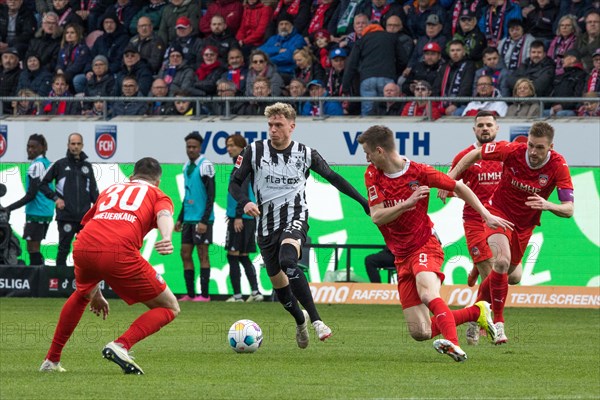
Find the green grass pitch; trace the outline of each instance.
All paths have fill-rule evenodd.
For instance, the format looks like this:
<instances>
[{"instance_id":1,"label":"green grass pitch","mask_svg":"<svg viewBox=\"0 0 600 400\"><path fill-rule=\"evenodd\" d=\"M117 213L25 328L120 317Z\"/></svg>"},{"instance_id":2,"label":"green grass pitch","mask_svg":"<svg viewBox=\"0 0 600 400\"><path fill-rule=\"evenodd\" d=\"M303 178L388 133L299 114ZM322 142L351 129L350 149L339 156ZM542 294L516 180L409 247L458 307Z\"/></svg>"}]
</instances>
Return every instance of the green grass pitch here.
<instances>
[{"instance_id":1,"label":"green grass pitch","mask_svg":"<svg viewBox=\"0 0 600 400\"><path fill-rule=\"evenodd\" d=\"M318 342L311 330L311 343L306 350L298 349L294 341L295 326L291 318L278 303L184 303L179 317L161 331L135 346L132 353L146 374L142 376L123 375L117 365L102 359L101 350L104 345L118 336L145 308L139 305L129 307L119 300L111 300L111 314L105 322L87 311L61 358L67 373L39 373L38 369L49 346L63 299L24 299L2 298L0 302L0 399L258 399L447 398L600 398L600 310L534 309L506 309L508 345L494 346L484 341L478 346L466 346L463 327L459 327L459 334L469 358L465 363L457 363L433 350L432 341L416 342L407 334L400 306L360 305L319 305L322 318L334 329L334 336L325 343ZM227 345L227 330L232 323L243 318L252 319L262 327L264 334L263 346L255 354L236 354Z\"/></svg>"}]
</instances>

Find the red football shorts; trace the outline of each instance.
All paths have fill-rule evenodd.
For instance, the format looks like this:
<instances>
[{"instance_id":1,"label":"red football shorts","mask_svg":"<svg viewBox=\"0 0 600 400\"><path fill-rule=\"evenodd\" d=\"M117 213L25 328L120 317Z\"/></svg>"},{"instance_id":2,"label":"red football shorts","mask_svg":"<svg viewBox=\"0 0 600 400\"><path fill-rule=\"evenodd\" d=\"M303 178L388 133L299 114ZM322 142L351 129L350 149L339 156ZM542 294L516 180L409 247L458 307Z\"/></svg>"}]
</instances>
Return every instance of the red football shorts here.
<instances>
[{"instance_id":1,"label":"red football shorts","mask_svg":"<svg viewBox=\"0 0 600 400\"><path fill-rule=\"evenodd\" d=\"M465 233L466 241L469 253L474 263L478 263L492 258L493 254L487 242L487 237L485 229L485 224L481 221L466 220L463 225Z\"/></svg>"},{"instance_id":2,"label":"red football shorts","mask_svg":"<svg viewBox=\"0 0 600 400\"><path fill-rule=\"evenodd\" d=\"M129 304L148 301L156 297L164 291L167 286L159 273L136 251L121 252L79 250L75 249L73 253L75 265L75 274L77 290L84 295L89 294L100 280L104 280L119 297Z\"/></svg>"},{"instance_id":3,"label":"red football shorts","mask_svg":"<svg viewBox=\"0 0 600 400\"><path fill-rule=\"evenodd\" d=\"M510 265L518 265L521 261L535 227L521 228L514 227L513 230L501 228L493 229L484 224L486 238L488 238L493 234L501 234L507 237L509 243L511 255L510 256ZM510 221L502 212L495 208L491 207L490 212L495 215Z\"/></svg>"},{"instance_id":4,"label":"red football shorts","mask_svg":"<svg viewBox=\"0 0 600 400\"><path fill-rule=\"evenodd\" d=\"M418 273L425 271L433 272L437 274L442 283L446 277L441 271L444 258L444 254L440 242L433 234L429 239L421 248L404 258L396 257L395 263L398 280L398 290L401 304L404 309L422 304L420 297L417 291L416 280L415 278Z\"/></svg>"}]
</instances>

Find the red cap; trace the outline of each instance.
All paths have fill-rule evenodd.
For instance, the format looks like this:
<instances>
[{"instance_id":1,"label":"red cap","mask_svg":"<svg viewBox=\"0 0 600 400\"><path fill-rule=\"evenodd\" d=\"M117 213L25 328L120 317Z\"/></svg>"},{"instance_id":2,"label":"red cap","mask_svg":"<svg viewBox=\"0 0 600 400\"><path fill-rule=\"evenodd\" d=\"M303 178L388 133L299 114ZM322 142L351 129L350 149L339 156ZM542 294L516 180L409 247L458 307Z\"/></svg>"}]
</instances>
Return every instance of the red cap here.
<instances>
[{"instance_id":1,"label":"red cap","mask_svg":"<svg viewBox=\"0 0 600 400\"><path fill-rule=\"evenodd\" d=\"M440 45L436 42L431 42L427 44L426 44L423 49L423 52L429 51L441 53L442 52L441 49Z\"/></svg>"},{"instance_id":2,"label":"red cap","mask_svg":"<svg viewBox=\"0 0 600 400\"><path fill-rule=\"evenodd\" d=\"M176 21L176 28L187 28L191 26L191 23L188 17L182 16L183 17L179 17Z\"/></svg>"}]
</instances>

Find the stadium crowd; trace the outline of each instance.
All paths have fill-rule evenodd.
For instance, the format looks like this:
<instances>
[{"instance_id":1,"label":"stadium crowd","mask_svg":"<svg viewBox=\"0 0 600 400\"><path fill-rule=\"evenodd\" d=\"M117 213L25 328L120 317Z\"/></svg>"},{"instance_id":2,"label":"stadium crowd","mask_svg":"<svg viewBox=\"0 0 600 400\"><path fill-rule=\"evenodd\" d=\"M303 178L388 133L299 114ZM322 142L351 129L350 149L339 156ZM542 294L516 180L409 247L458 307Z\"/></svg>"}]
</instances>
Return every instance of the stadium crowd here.
<instances>
[{"instance_id":1,"label":"stadium crowd","mask_svg":"<svg viewBox=\"0 0 600 400\"><path fill-rule=\"evenodd\" d=\"M223 103L205 102L199 111L193 101L135 102L127 97L243 97L230 109L233 115L261 115L268 103L247 99L280 96L321 98L328 96L407 97L406 102L358 103L331 101L294 102L299 115L429 115L435 119L445 115L473 115L479 110L491 110L501 116L539 115L539 103L472 102L468 104L450 101L452 97L589 97L589 102L545 104L542 112L548 116L600 116L600 0L411 0L216 0L206 3L190 0L0 0L0 96L86 97L117 96L124 100L108 103L108 115L191 115L195 113L223 115ZM18 115L103 115L103 102L83 101L72 102L56 100L39 104L35 101L5 102L4 113ZM441 96L449 100L429 105L418 97Z\"/></svg>"}]
</instances>

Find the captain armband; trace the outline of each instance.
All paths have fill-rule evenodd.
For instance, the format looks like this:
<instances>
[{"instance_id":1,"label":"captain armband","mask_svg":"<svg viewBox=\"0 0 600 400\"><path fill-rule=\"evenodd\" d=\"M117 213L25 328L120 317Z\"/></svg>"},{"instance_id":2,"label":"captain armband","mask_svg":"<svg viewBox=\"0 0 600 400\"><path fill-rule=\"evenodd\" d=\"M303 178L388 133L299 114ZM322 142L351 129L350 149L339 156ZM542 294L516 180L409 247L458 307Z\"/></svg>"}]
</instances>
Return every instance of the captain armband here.
<instances>
[{"instance_id":1,"label":"captain armband","mask_svg":"<svg viewBox=\"0 0 600 400\"><path fill-rule=\"evenodd\" d=\"M574 202L574 198L573 189L559 189L561 188L557 189L558 195L559 200L562 202Z\"/></svg>"}]
</instances>

